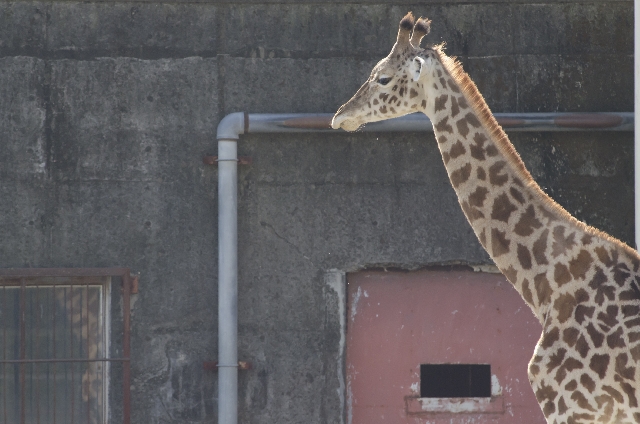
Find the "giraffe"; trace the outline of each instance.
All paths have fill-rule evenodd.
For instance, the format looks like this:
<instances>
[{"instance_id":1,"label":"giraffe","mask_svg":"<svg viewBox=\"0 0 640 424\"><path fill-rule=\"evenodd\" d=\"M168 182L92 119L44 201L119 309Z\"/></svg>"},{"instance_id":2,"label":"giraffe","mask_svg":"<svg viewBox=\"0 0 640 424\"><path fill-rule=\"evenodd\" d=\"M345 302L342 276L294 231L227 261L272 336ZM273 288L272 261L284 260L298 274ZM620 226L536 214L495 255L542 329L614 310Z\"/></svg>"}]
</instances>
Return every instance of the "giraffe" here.
<instances>
[{"instance_id":1,"label":"giraffe","mask_svg":"<svg viewBox=\"0 0 640 424\"><path fill-rule=\"evenodd\" d=\"M420 42L430 29L430 20L421 18L416 21L410 11L400 22L397 40L390 53L373 68L369 78L349 101L339 108L332 120L332 128L354 131L364 124L418 112L424 112L433 124L435 136L446 170L463 212L480 242L501 271L521 295L542 325L543 331L528 366L528 373L531 386L548 423L639 423L640 419L638 400L640 384L640 257L636 251L605 233L578 221L540 189L535 182L474 84L458 62L444 53L442 44L421 49Z\"/></svg>"}]
</instances>

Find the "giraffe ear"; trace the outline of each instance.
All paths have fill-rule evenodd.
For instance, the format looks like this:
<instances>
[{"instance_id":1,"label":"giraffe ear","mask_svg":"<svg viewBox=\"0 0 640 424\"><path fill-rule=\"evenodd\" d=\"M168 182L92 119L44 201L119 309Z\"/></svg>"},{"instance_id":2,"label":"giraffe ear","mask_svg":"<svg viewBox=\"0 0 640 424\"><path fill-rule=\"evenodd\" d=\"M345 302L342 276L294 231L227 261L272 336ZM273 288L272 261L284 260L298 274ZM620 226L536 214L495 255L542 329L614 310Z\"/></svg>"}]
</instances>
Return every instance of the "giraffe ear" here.
<instances>
[{"instance_id":1,"label":"giraffe ear","mask_svg":"<svg viewBox=\"0 0 640 424\"><path fill-rule=\"evenodd\" d=\"M413 80L416 81L420 80L427 73L429 69L432 65L432 58L423 59L422 57L416 56L412 61L411 69Z\"/></svg>"}]
</instances>

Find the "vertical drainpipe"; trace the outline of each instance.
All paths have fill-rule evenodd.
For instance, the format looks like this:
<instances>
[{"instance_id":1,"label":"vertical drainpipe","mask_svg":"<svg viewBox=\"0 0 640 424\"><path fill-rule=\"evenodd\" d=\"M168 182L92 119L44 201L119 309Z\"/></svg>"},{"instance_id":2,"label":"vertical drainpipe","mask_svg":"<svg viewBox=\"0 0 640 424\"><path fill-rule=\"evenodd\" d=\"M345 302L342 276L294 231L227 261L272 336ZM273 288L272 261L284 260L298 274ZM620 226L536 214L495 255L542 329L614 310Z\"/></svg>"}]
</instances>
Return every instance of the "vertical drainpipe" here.
<instances>
[{"instance_id":1,"label":"vertical drainpipe","mask_svg":"<svg viewBox=\"0 0 640 424\"><path fill-rule=\"evenodd\" d=\"M634 0L634 114L635 122L640 122L640 0ZM640 249L640 129L635 126L634 143L634 173L635 225L635 239L636 249Z\"/></svg>"},{"instance_id":2,"label":"vertical drainpipe","mask_svg":"<svg viewBox=\"0 0 640 424\"><path fill-rule=\"evenodd\" d=\"M218 150L218 250L219 254L218 295L218 320L219 324L218 339L218 424L237 424L238 406L238 369L237 346L237 303L238 293L237 280L238 274L237 253L237 143L240 134L245 133L246 113L239 112L225 116L218 126L217 132Z\"/></svg>"}]
</instances>

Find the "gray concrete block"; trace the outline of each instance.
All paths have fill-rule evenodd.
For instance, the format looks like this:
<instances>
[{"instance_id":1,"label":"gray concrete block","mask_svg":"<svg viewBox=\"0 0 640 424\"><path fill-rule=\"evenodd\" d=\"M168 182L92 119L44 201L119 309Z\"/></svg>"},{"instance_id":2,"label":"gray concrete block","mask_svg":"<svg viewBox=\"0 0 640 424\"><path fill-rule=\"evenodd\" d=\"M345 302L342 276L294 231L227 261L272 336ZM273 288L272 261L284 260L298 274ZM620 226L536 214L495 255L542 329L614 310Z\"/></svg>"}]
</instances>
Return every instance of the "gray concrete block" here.
<instances>
[{"instance_id":1,"label":"gray concrete block","mask_svg":"<svg viewBox=\"0 0 640 424\"><path fill-rule=\"evenodd\" d=\"M510 27L513 36L514 50L516 54L563 55L586 54L621 55L633 55L633 3L627 2L603 3L582 4L574 3L524 4L513 6L514 12Z\"/></svg>"},{"instance_id":2,"label":"gray concrete block","mask_svg":"<svg viewBox=\"0 0 640 424\"><path fill-rule=\"evenodd\" d=\"M130 56L148 59L168 57L183 57L195 55L212 56L216 54L217 41L217 9L209 5L192 5L145 3L126 4L121 2L111 3L84 3L54 2L48 5L49 21L47 27L47 49L65 57L76 57L81 58L107 56Z\"/></svg>"},{"instance_id":3,"label":"gray concrete block","mask_svg":"<svg viewBox=\"0 0 640 424\"><path fill-rule=\"evenodd\" d=\"M259 59L227 58L224 63L225 71L224 91L226 112L245 111L252 113L280 113L291 112L300 113L333 112L350 97L367 78L376 61L360 61L348 59L310 59L306 60L284 59Z\"/></svg>"},{"instance_id":4,"label":"gray concrete block","mask_svg":"<svg viewBox=\"0 0 640 424\"><path fill-rule=\"evenodd\" d=\"M629 56L610 55L606 56L596 55L561 56L553 55L529 55L517 57L518 83L518 102L523 112L585 112L608 111L633 111L633 58Z\"/></svg>"},{"instance_id":5,"label":"gray concrete block","mask_svg":"<svg viewBox=\"0 0 640 424\"><path fill-rule=\"evenodd\" d=\"M55 109L54 120L53 171L56 178L65 180L74 179L152 180L171 181L193 178L197 163L215 144L215 131L218 121L217 65L215 59L190 58L175 60L146 61L122 58L90 61L61 60L53 63L52 88L52 102Z\"/></svg>"},{"instance_id":6,"label":"gray concrete block","mask_svg":"<svg viewBox=\"0 0 640 424\"><path fill-rule=\"evenodd\" d=\"M0 59L0 133L0 179L29 179L33 178L41 180L46 177L47 169L47 144L46 125L45 84L46 78L45 63L38 59L26 57L9 57Z\"/></svg>"},{"instance_id":7,"label":"gray concrete block","mask_svg":"<svg viewBox=\"0 0 640 424\"><path fill-rule=\"evenodd\" d=\"M0 5L0 55L4 56L23 55L37 55L42 53L46 48L46 43L47 13L48 7L46 3L38 2L2 2Z\"/></svg>"},{"instance_id":8,"label":"gray concrete block","mask_svg":"<svg viewBox=\"0 0 640 424\"><path fill-rule=\"evenodd\" d=\"M244 5L236 4L225 10L226 16L224 27L226 35L225 44L225 51L233 56L265 58L314 58L346 57L361 58L388 54L396 38L398 22L404 14L391 13L390 6L378 4L366 6L351 4L340 5L332 4L313 4L296 3L280 5L261 4L257 5Z\"/></svg>"}]
</instances>

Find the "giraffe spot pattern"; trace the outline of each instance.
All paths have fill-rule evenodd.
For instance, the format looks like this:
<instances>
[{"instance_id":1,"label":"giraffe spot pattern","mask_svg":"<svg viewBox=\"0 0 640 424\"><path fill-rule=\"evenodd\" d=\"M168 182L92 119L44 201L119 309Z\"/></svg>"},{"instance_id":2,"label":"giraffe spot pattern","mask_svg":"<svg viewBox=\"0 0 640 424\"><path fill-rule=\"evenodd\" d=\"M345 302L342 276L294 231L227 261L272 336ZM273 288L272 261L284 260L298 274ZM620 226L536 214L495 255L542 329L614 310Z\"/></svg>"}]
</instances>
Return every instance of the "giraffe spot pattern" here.
<instances>
[{"instance_id":1,"label":"giraffe spot pattern","mask_svg":"<svg viewBox=\"0 0 640 424\"><path fill-rule=\"evenodd\" d=\"M449 96L446 93L442 95L435 98L435 112L438 112L446 109L446 104Z\"/></svg>"},{"instance_id":2,"label":"giraffe spot pattern","mask_svg":"<svg viewBox=\"0 0 640 424\"><path fill-rule=\"evenodd\" d=\"M623 403L624 399L621 393L614 388L610 386L606 385L603 385L602 389L605 391L619 403ZM608 360L608 355L607 358Z\"/></svg>"},{"instance_id":3,"label":"giraffe spot pattern","mask_svg":"<svg viewBox=\"0 0 640 424\"><path fill-rule=\"evenodd\" d=\"M557 327L553 327L552 329L547 332L543 334L540 344L543 348L547 349L557 342L559 339L559 330Z\"/></svg>"},{"instance_id":4,"label":"giraffe spot pattern","mask_svg":"<svg viewBox=\"0 0 640 424\"><path fill-rule=\"evenodd\" d=\"M591 255L587 251L583 249L579 253L576 258L572 259L569 263L569 268L570 272L574 279L585 279L587 273L590 269L593 261Z\"/></svg>"},{"instance_id":5,"label":"giraffe spot pattern","mask_svg":"<svg viewBox=\"0 0 640 424\"><path fill-rule=\"evenodd\" d=\"M565 402L563 397L560 397L558 401L558 413L561 415L563 415L568 409Z\"/></svg>"},{"instance_id":6,"label":"giraffe spot pattern","mask_svg":"<svg viewBox=\"0 0 640 424\"><path fill-rule=\"evenodd\" d=\"M452 96L451 98L451 102L450 115L452 118L456 117L459 113L460 112L460 108L456 99L456 97Z\"/></svg>"},{"instance_id":7,"label":"giraffe spot pattern","mask_svg":"<svg viewBox=\"0 0 640 424\"><path fill-rule=\"evenodd\" d=\"M485 201L489 190L482 186L478 186L474 192L470 194L468 200L470 205L479 208L483 207Z\"/></svg>"},{"instance_id":8,"label":"giraffe spot pattern","mask_svg":"<svg viewBox=\"0 0 640 424\"><path fill-rule=\"evenodd\" d=\"M501 221L508 222L509 218L513 212L517 210L517 207L511 203L507 194L504 193L498 196L497 196L493 204L491 216L492 219Z\"/></svg>"},{"instance_id":9,"label":"giraffe spot pattern","mask_svg":"<svg viewBox=\"0 0 640 424\"><path fill-rule=\"evenodd\" d=\"M534 230L542 227L542 223L536 218L534 207L533 205L529 205L526 210L522 214L518 222L514 228L514 232L518 235L525 237L530 236L534 231ZM546 249L546 240L544 246ZM534 245L534 252L535 250L535 243Z\"/></svg>"},{"instance_id":10,"label":"giraffe spot pattern","mask_svg":"<svg viewBox=\"0 0 640 424\"><path fill-rule=\"evenodd\" d=\"M539 238L534 242L532 251L535 259L539 265L545 265L549 263L546 257L547 237L548 239L549 230L545 229L541 234Z\"/></svg>"},{"instance_id":11,"label":"giraffe spot pattern","mask_svg":"<svg viewBox=\"0 0 640 424\"><path fill-rule=\"evenodd\" d=\"M525 199L522 193L514 187L511 187L509 191L514 200L521 204L525 204ZM530 207L533 211L533 205L530 205ZM534 216L535 218L535 214L534 212Z\"/></svg>"},{"instance_id":12,"label":"giraffe spot pattern","mask_svg":"<svg viewBox=\"0 0 640 424\"><path fill-rule=\"evenodd\" d=\"M627 345L624 340L624 335L623 328L620 326L615 332L607 336L607 345L612 349L619 348L623 348Z\"/></svg>"},{"instance_id":13,"label":"giraffe spot pattern","mask_svg":"<svg viewBox=\"0 0 640 424\"><path fill-rule=\"evenodd\" d=\"M575 345L579 335L580 335L580 331L576 328L570 327L571 328L566 328L563 332L563 340L569 347L573 347Z\"/></svg>"},{"instance_id":14,"label":"giraffe spot pattern","mask_svg":"<svg viewBox=\"0 0 640 424\"><path fill-rule=\"evenodd\" d=\"M510 241L506 237L506 233L497 229L493 228L491 231L491 237L492 253L495 258L509 252L509 247Z\"/></svg>"},{"instance_id":15,"label":"giraffe spot pattern","mask_svg":"<svg viewBox=\"0 0 640 424\"><path fill-rule=\"evenodd\" d=\"M593 315L595 311L595 307L591 306L582 305L578 305L576 308L575 313L575 320L579 323L577 324L582 324L585 320L587 318L591 318Z\"/></svg>"},{"instance_id":16,"label":"giraffe spot pattern","mask_svg":"<svg viewBox=\"0 0 640 424\"><path fill-rule=\"evenodd\" d=\"M567 293L559 296L554 303L554 308L557 313L557 318L560 323L564 323L572 316L577 303L575 297Z\"/></svg>"},{"instance_id":17,"label":"giraffe spot pattern","mask_svg":"<svg viewBox=\"0 0 640 424\"><path fill-rule=\"evenodd\" d=\"M576 369L582 369L583 367L582 362L574 358L568 357L564 362L557 371L555 379L560 384L565 378L568 372L570 372Z\"/></svg>"},{"instance_id":18,"label":"giraffe spot pattern","mask_svg":"<svg viewBox=\"0 0 640 424\"><path fill-rule=\"evenodd\" d=\"M468 135L469 131L469 127L468 127L466 118L462 118L456 122L456 126L458 130L458 131L462 137L466 137Z\"/></svg>"},{"instance_id":19,"label":"giraffe spot pattern","mask_svg":"<svg viewBox=\"0 0 640 424\"><path fill-rule=\"evenodd\" d=\"M483 145L487 140L486 136L480 133L476 133L473 138L474 144L470 144L470 148L471 156L476 159L480 161L484 161L486 159L484 150Z\"/></svg>"},{"instance_id":20,"label":"giraffe spot pattern","mask_svg":"<svg viewBox=\"0 0 640 424\"><path fill-rule=\"evenodd\" d=\"M454 82L452 79L447 79L447 82L451 90L455 93L459 93L460 91L458 87Z\"/></svg>"},{"instance_id":21,"label":"giraffe spot pattern","mask_svg":"<svg viewBox=\"0 0 640 424\"><path fill-rule=\"evenodd\" d=\"M532 268L532 260L531 255L528 248L521 244L517 244L517 257L519 262L523 269L527 270Z\"/></svg>"},{"instance_id":22,"label":"giraffe spot pattern","mask_svg":"<svg viewBox=\"0 0 640 424\"><path fill-rule=\"evenodd\" d=\"M589 353L590 347L584 335L581 334L577 340L575 348L582 358L585 359Z\"/></svg>"},{"instance_id":23,"label":"giraffe spot pattern","mask_svg":"<svg viewBox=\"0 0 640 424\"><path fill-rule=\"evenodd\" d=\"M602 346L605 338L605 336L601 333L594 327L592 323L589 323L586 328L588 334L595 348L598 348Z\"/></svg>"},{"instance_id":24,"label":"giraffe spot pattern","mask_svg":"<svg viewBox=\"0 0 640 424\"><path fill-rule=\"evenodd\" d=\"M464 146L460 140L458 140L452 147L450 151L449 152L451 159L454 159L465 154L466 150Z\"/></svg>"},{"instance_id":25,"label":"giraffe spot pattern","mask_svg":"<svg viewBox=\"0 0 640 424\"><path fill-rule=\"evenodd\" d=\"M558 285L560 287L565 284L569 283L572 279L572 277L567 266L561 263L557 263L554 267L554 280Z\"/></svg>"},{"instance_id":26,"label":"giraffe spot pattern","mask_svg":"<svg viewBox=\"0 0 640 424\"><path fill-rule=\"evenodd\" d=\"M549 373L555 369L555 368L560 366L562 363L566 354L566 349L562 348L560 348L555 352L550 355L547 364L547 373Z\"/></svg>"},{"instance_id":27,"label":"giraffe spot pattern","mask_svg":"<svg viewBox=\"0 0 640 424\"><path fill-rule=\"evenodd\" d=\"M468 124L475 128L481 127L480 126L481 124L477 117L472 113L470 112L465 115L466 121L467 119Z\"/></svg>"},{"instance_id":28,"label":"giraffe spot pattern","mask_svg":"<svg viewBox=\"0 0 640 424\"><path fill-rule=\"evenodd\" d=\"M621 382L620 384L623 390L627 395L629 399L629 405L632 407L637 407L638 405L637 399L635 393L635 388L628 383L624 382Z\"/></svg>"},{"instance_id":29,"label":"giraffe spot pattern","mask_svg":"<svg viewBox=\"0 0 640 424\"><path fill-rule=\"evenodd\" d=\"M605 354L594 354L590 361L589 368L595 372L602 380L606 374L607 369L610 361L609 355Z\"/></svg>"},{"instance_id":30,"label":"giraffe spot pattern","mask_svg":"<svg viewBox=\"0 0 640 424\"><path fill-rule=\"evenodd\" d=\"M612 328L616 326L619 322L617 318L618 313L619 309L617 305L609 305L606 310L606 314L604 311L599 313L597 316L598 322L599 320L599 325L603 331L608 332Z\"/></svg>"},{"instance_id":31,"label":"giraffe spot pattern","mask_svg":"<svg viewBox=\"0 0 640 424\"><path fill-rule=\"evenodd\" d=\"M452 185L456 188L469 179L471 172L471 168L472 170L471 164L468 163L456 170L451 173L450 178Z\"/></svg>"},{"instance_id":32,"label":"giraffe spot pattern","mask_svg":"<svg viewBox=\"0 0 640 424\"><path fill-rule=\"evenodd\" d=\"M635 376L635 371L636 371L635 367L627 367L628 360L628 356L626 353L622 353L616 357L615 368L616 374L625 379L634 380Z\"/></svg>"},{"instance_id":33,"label":"giraffe spot pattern","mask_svg":"<svg viewBox=\"0 0 640 424\"><path fill-rule=\"evenodd\" d=\"M522 283L522 293L523 297L525 300L529 305L533 305L534 303L533 299L533 295L530 289L529 285L529 281L525 278Z\"/></svg>"},{"instance_id":34,"label":"giraffe spot pattern","mask_svg":"<svg viewBox=\"0 0 640 424\"><path fill-rule=\"evenodd\" d=\"M497 186L501 186L505 184L508 180L508 175L501 173L503 169L506 165L506 161L499 161L490 166L489 171L489 182L493 185Z\"/></svg>"},{"instance_id":35,"label":"giraffe spot pattern","mask_svg":"<svg viewBox=\"0 0 640 424\"><path fill-rule=\"evenodd\" d=\"M458 104L461 110L462 109L467 109L469 108L468 104L466 100L467 99L462 96L458 97Z\"/></svg>"},{"instance_id":36,"label":"giraffe spot pattern","mask_svg":"<svg viewBox=\"0 0 640 424\"><path fill-rule=\"evenodd\" d=\"M548 303L552 294L552 290L548 280L545 274L541 273L534 277L534 283L536 290L538 298L538 306Z\"/></svg>"},{"instance_id":37,"label":"giraffe spot pattern","mask_svg":"<svg viewBox=\"0 0 640 424\"><path fill-rule=\"evenodd\" d=\"M448 117L445 117L437 123L434 127L436 131L443 132L453 133L453 129L451 125L448 124Z\"/></svg>"},{"instance_id":38,"label":"giraffe spot pattern","mask_svg":"<svg viewBox=\"0 0 640 424\"><path fill-rule=\"evenodd\" d=\"M586 398L582 393L578 391L574 391L571 396L572 400L576 401L576 402L580 408L595 412L596 410L595 408L591 406Z\"/></svg>"},{"instance_id":39,"label":"giraffe spot pattern","mask_svg":"<svg viewBox=\"0 0 640 424\"><path fill-rule=\"evenodd\" d=\"M570 382L565 385L565 390L570 391L574 391L577 387L577 383L575 380L571 380Z\"/></svg>"},{"instance_id":40,"label":"giraffe spot pattern","mask_svg":"<svg viewBox=\"0 0 640 424\"><path fill-rule=\"evenodd\" d=\"M483 167L478 167L477 170L477 176L479 180L485 181L486 179L486 172Z\"/></svg>"},{"instance_id":41,"label":"giraffe spot pattern","mask_svg":"<svg viewBox=\"0 0 640 424\"><path fill-rule=\"evenodd\" d=\"M565 232L566 228L563 226L556 226L553 231L552 255L554 258L572 249L576 245L575 238L575 233L571 233L565 237Z\"/></svg>"},{"instance_id":42,"label":"giraffe spot pattern","mask_svg":"<svg viewBox=\"0 0 640 424\"><path fill-rule=\"evenodd\" d=\"M485 249L485 250L487 249L487 245L486 238L485 230L483 229L480 233L478 237L481 244Z\"/></svg>"},{"instance_id":43,"label":"giraffe spot pattern","mask_svg":"<svg viewBox=\"0 0 640 424\"><path fill-rule=\"evenodd\" d=\"M580 382L583 387L584 387L591 393L595 390L596 386L595 381L587 374L582 374L580 378Z\"/></svg>"},{"instance_id":44,"label":"giraffe spot pattern","mask_svg":"<svg viewBox=\"0 0 640 424\"><path fill-rule=\"evenodd\" d=\"M480 218L484 218L484 216L483 212L473 207L469 204L469 201L463 201L461 204L462 209L468 220L472 223L476 220Z\"/></svg>"},{"instance_id":45,"label":"giraffe spot pattern","mask_svg":"<svg viewBox=\"0 0 640 424\"><path fill-rule=\"evenodd\" d=\"M492 157L496 156L499 154L498 150L496 146L492 144L492 145L487 146L487 147L485 151L487 155L487 156Z\"/></svg>"},{"instance_id":46,"label":"giraffe spot pattern","mask_svg":"<svg viewBox=\"0 0 640 424\"><path fill-rule=\"evenodd\" d=\"M514 284L516 284L517 280L517 271L513 266L509 266L509 268L501 270L501 271L508 280Z\"/></svg>"}]
</instances>

